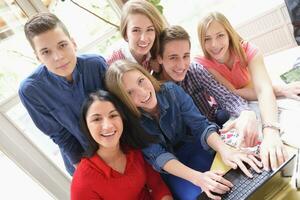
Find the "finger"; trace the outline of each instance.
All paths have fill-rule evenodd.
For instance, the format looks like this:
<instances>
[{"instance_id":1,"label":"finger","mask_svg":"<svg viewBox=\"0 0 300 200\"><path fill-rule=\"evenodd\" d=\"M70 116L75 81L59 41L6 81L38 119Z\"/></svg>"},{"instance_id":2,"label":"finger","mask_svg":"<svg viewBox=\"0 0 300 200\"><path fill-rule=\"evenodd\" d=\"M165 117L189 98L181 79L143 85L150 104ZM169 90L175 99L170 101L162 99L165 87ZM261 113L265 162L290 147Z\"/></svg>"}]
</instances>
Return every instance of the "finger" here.
<instances>
[{"instance_id":1,"label":"finger","mask_svg":"<svg viewBox=\"0 0 300 200\"><path fill-rule=\"evenodd\" d=\"M300 101L300 96L299 95L300 93L298 93L293 95L292 94L291 99L293 99L299 101Z\"/></svg>"},{"instance_id":2,"label":"finger","mask_svg":"<svg viewBox=\"0 0 300 200\"><path fill-rule=\"evenodd\" d=\"M214 173L220 176L222 176L226 173L225 172L220 170L215 170L217 171L211 171Z\"/></svg>"},{"instance_id":3,"label":"finger","mask_svg":"<svg viewBox=\"0 0 300 200\"><path fill-rule=\"evenodd\" d=\"M282 165L280 164L284 163L285 160L283 150L282 148L277 148L276 151L277 157L278 165Z\"/></svg>"},{"instance_id":4,"label":"finger","mask_svg":"<svg viewBox=\"0 0 300 200\"><path fill-rule=\"evenodd\" d=\"M216 195L214 195L209 191L205 191L205 192L210 199L219 200L221 200L221 197Z\"/></svg>"},{"instance_id":5,"label":"finger","mask_svg":"<svg viewBox=\"0 0 300 200\"><path fill-rule=\"evenodd\" d=\"M229 131L230 130L235 127L235 124L236 120L231 121L233 122L228 122L225 127L224 125L222 129L220 129L220 133L224 133Z\"/></svg>"},{"instance_id":6,"label":"finger","mask_svg":"<svg viewBox=\"0 0 300 200\"><path fill-rule=\"evenodd\" d=\"M264 168L264 170L269 171L270 167L269 158L269 152L265 150L262 148L261 151L260 155Z\"/></svg>"},{"instance_id":7,"label":"finger","mask_svg":"<svg viewBox=\"0 0 300 200\"><path fill-rule=\"evenodd\" d=\"M248 163L257 173L261 173L261 171L254 161L250 158L249 157L252 155L248 155L248 158L244 160L244 162Z\"/></svg>"},{"instance_id":8,"label":"finger","mask_svg":"<svg viewBox=\"0 0 300 200\"><path fill-rule=\"evenodd\" d=\"M233 187L233 184L229 181L223 177L220 176L218 180L217 181L225 186L227 186L227 189L229 187Z\"/></svg>"},{"instance_id":9,"label":"finger","mask_svg":"<svg viewBox=\"0 0 300 200\"><path fill-rule=\"evenodd\" d=\"M237 168L237 164L234 162L230 160L225 163L225 164L233 169L236 169Z\"/></svg>"},{"instance_id":10,"label":"finger","mask_svg":"<svg viewBox=\"0 0 300 200\"><path fill-rule=\"evenodd\" d=\"M277 161L276 150L273 148L271 148L269 152L270 157L270 161L271 169L274 170L278 167Z\"/></svg>"},{"instance_id":11,"label":"finger","mask_svg":"<svg viewBox=\"0 0 300 200\"><path fill-rule=\"evenodd\" d=\"M250 154L247 156L260 168L262 168L263 165L262 162L257 159L254 155Z\"/></svg>"},{"instance_id":12,"label":"finger","mask_svg":"<svg viewBox=\"0 0 300 200\"><path fill-rule=\"evenodd\" d=\"M251 174L243 163L243 161L242 163L239 159L237 162L237 164L242 171L243 171L245 175L251 178L253 177L252 174Z\"/></svg>"}]
</instances>

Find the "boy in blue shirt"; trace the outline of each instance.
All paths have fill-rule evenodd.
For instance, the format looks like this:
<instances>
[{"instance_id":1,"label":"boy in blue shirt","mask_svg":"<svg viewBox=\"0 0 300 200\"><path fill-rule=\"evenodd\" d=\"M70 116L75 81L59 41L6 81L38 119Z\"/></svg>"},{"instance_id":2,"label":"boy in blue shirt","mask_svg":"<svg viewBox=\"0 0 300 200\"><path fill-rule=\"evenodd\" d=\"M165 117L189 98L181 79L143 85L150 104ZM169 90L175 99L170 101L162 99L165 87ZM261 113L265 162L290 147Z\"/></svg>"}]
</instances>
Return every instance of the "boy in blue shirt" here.
<instances>
[{"instance_id":1,"label":"boy in blue shirt","mask_svg":"<svg viewBox=\"0 0 300 200\"><path fill-rule=\"evenodd\" d=\"M76 56L76 44L63 23L53 14L49 13L39 13L31 18L25 25L24 29L25 34L35 53L38 59L41 63L34 72L21 83L19 90L19 94L21 101L27 110L33 121L40 130L47 135L59 146L67 171L72 175L76 165L80 160L88 144L87 139L81 132L79 126L79 115L82 102L89 93L104 88L103 80L106 69L106 62L101 56L93 55L84 55Z\"/></svg>"}]
</instances>

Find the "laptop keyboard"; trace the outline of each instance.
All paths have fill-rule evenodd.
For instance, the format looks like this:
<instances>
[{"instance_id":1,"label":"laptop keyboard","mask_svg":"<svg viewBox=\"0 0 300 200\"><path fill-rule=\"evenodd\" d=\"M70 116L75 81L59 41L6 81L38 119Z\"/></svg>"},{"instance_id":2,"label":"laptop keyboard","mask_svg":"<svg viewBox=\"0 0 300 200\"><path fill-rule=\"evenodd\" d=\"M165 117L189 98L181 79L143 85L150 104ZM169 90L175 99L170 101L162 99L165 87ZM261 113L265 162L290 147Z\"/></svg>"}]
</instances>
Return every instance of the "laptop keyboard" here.
<instances>
[{"instance_id":1,"label":"laptop keyboard","mask_svg":"<svg viewBox=\"0 0 300 200\"><path fill-rule=\"evenodd\" d=\"M222 195L221 196L222 200L241 200L245 199L250 196L250 194L260 186L264 181L268 179L268 178L272 173L272 171L266 171L264 170L260 173L255 172L251 167L250 169L248 169L253 176L253 178L250 178L243 174L240 174L241 177L233 182L234 185L230 191ZM198 200L209 200L210 198L203 192L198 198ZM230 172L223 177L231 181L230 178L231 175Z\"/></svg>"},{"instance_id":2,"label":"laptop keyboard","mask_svg":"<svg viewBox=\"0 0 300 200\"><path fill-rule=\"evenodd\" d=\"M239 199L237 200L245 199L267 179L272 172L270 170L270 172L263 170L260 174L256 172L252 169L250 169L250 171L253 176L253 178L250 178L246 176L243 176L238 183L234 185L230 191L222 196L222 199L226 199L230 200Z\"/></svg>"}]
</instances>

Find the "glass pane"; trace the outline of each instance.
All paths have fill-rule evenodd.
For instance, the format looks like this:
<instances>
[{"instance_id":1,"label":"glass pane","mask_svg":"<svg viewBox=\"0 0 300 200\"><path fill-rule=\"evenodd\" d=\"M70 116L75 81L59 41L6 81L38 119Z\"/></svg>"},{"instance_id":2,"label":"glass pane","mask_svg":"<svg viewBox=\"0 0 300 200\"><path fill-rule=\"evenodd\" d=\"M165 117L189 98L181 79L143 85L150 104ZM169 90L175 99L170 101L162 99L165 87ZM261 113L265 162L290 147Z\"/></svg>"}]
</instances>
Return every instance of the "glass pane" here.
<instances>
[{"instance_id":1,"label":"glass pane","mask_svg":"<svg viewBox=\"0 0 300 200\"><path fill-rule=\"evenodd\" d=\"M77 44L79 49L91 44L96 46L100 45L97 41L102 37L107 34L108 30L114 30L113 32L118 32L116 27L109 24L100 19L94 15L81 8L70 1L52 0L54 1L44 1L45 6L47 6L50 12L54 13L65 23L71 34L74 38ZM110 2L106 0L75 0L76 3L117 26L119 25L119 19L117 14L110 4ZM106 44L105 42L101 44L101 47L92 48L98 51L92 53L101 53L103 54L106 50ZM111 34L112 40L116 38L121 38L117 35L113 36L114 33ZM79 23L74 23L74 19L80 19Z\"/></svg>"},{"instance_id":2,"label":"glass pane","mask_svg":"<svg viewBox=\"0 0 300 200\"><path fill-rule=\"evenodd\" d=\"M14 122L14 123L21 131L21 132L37 145L40 150L51 160L67 175L69 176L69 175L65 169L63 161L58 146L50 140L50 138L43 133L36 127L25 109L21 103L19 103L8 111L6 114L8 116L9 120Z\"/></svg>"},{"instance_id":3,"label":"glass pane","mask_svg":"<svg viewBox=\"0 0 300 200\"><path fill-rule=\"evenodd\" d=\"M35 182L8 158L2 153L1 148L0 150L0 167L1 165L0 175L1 179L0 180L0 189L1 187L0 199L35 199L51 200L55 199L51 197L40 185Z\"/></svg>"},{"instance_id":4,"label":"glass pane","mask_svg":"<svg viewBox=\"0 0 300 200\"><path fill-rule=\"evenodd\" d=\"M27 19L19 7L12 1L6 1L0 0L0 58L1 62L0 69L0 102L2 101L16 92L20 81L38 64L32 51L26 41L25 37L23 33L23 27Z\"/></svg>"}]
</instances>

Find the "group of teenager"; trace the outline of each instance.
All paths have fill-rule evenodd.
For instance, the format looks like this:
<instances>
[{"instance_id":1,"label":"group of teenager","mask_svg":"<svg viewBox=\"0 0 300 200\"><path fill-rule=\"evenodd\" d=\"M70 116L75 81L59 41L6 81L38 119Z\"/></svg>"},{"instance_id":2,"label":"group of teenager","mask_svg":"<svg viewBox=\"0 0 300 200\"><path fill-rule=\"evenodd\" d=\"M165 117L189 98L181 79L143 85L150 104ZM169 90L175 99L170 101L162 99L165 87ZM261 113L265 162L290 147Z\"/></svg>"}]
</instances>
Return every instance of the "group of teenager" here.
<instances>
[{"instance_id":1,"label":"group of teenager","mask_svg":"<svg viewBox=\"0 0 300 200\"><path fill-rule=\"evenodd\" d=\"M220 153L223 162L232 168L240 168L247 176L253 177L244 164L247 163L257 172L274 169L287 160L287 154L279 133L277 108L275 95L299 99L299 82L289 85L273 86L266 71L261 53L254 45L242 39L223 15L217 12L210 13L199 22L198 33L204 56L198 56L191 62L190 54L191 44L189 35L181 26L170 26L165 19L153 5L145 0L130 0L123 5L119 30L127 44L113 52L108 59L95 54L76 55L76 44L63 23L52 13L41 13L34 16L25 24L25 34L41 64L32 74L21 83L19 91L20 99L37 127L54 141L59 147L68 172L72 175L71 199L158 199L162 200L175 199L195 199L203 190L211 199L220 199L220 195L226 193L234 185L223 177L222 171L210 171L215 152ZM242 147L252 147L260 143L260 160L256 155L227 145L220 137L220 133L225 133L231 129L236 129L239 142ZM256 114L248 107L247 100L258 100L263 127L261 140ZM231 118L230 123L223 124Z\"/></svg>"}]
</instances>

